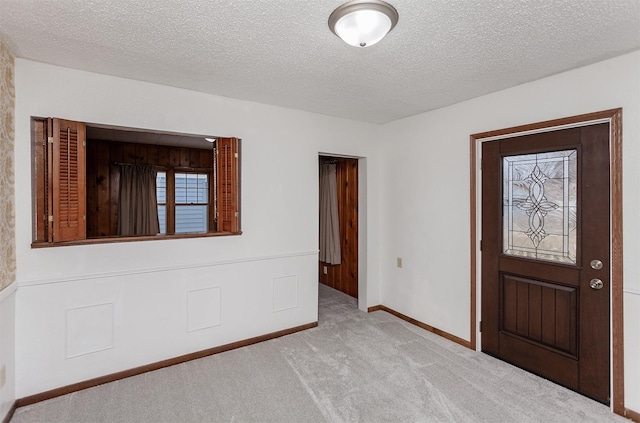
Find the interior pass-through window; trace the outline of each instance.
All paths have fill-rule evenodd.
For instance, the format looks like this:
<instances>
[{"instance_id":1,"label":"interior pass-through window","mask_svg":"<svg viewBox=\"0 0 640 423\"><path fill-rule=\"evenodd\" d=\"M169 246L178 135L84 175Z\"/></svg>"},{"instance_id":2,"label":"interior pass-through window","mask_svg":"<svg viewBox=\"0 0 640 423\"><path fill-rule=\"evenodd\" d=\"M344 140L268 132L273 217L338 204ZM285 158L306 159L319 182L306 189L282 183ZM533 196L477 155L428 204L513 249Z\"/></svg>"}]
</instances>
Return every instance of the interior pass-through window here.
<instances>
[{"instance_id":1,"label":"interior pass-through window","mask_svg":"<svg viewBox=\"0 0 640 423\"><path fill-rule=\"evenodd\" d=\"M240 139L234 138L162 133L126 128L116 128L52 118L33 118L34 246L89 242L148 239L163 237L205 236L240 234L240 189L239 185Z\"/></svg>"}]
</instances>

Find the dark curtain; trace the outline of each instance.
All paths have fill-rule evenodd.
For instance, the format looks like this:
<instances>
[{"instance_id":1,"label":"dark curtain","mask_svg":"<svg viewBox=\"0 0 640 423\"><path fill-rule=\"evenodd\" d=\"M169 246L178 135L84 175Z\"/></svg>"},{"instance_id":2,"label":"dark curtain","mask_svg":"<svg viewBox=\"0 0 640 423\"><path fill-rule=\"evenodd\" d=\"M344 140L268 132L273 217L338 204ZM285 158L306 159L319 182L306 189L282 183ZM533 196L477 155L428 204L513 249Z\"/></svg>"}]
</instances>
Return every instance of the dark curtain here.
<instances>
[{"instance_id":1,"label":"dark curtain","mask_svg":"<svg viewBox=\"0 0 640 423\"><path fill-rule=\"evenodd\" d=\"M118 235L124 236L145 235L155 235L159 233L159 225L157 208L156 185L157 169L152 165L122 165L120 177L119 207L118 222Z\"/></svg>"},{"instance_id":2,"label":"dark curtain","mask_svg":"<svg viewBox=\"0 0 640 423\"><path fill-rule=\"evenodd\" d=\"M319 243L320 247L319 256L319 261L335 265L341 264L341 252L339 226L338 205L336 171L336 164L320 164L320 238Z\"/></svg>"}]
</instances>

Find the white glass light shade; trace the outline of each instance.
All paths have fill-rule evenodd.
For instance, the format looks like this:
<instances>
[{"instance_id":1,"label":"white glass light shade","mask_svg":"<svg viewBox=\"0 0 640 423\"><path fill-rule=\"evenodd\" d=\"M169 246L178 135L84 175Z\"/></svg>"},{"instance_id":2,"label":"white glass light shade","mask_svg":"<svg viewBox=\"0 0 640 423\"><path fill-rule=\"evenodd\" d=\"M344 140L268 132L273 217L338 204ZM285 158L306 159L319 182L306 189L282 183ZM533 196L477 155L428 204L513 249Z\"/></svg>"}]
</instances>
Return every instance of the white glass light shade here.
<instances>
[{"instance_id":1,"label":"white glass light shade","mask_svg":"<svg viewBox=\"0 0 640 423\"><path fill-rule=\"evenodd\" d=\"M392 6L385 2L378 0L355 0L344 4L336 9L331 15L329 19L329 27L335 34L344 40L347 44L358 47L368 47L373 45L380 41L396 24L398 20L398 15L396 10Z\"/></svg>"},{"instance_id":2,"label":"white glass light shade","mask_svg":"<svg viewBox=\"0 0 640 423\"><path fill-rule=\"evenodd\" d=\"M359 10L351 13L339 19L335 26L335 31L339 37L343 39L348 44L358 47L362 47L374 45L378 42L387 34L391 27L391 21L385 14L372 10Z\"/></svg>"}]
</instances>

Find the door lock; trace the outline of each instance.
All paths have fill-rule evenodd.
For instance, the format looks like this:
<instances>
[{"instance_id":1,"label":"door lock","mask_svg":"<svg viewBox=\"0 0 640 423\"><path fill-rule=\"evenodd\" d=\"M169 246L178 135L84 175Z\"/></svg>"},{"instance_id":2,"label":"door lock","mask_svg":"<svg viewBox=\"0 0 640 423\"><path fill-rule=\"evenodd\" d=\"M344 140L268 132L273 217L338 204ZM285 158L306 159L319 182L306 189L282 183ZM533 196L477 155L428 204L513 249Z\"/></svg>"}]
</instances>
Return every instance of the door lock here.
<instances>
[{"instance_id":1,"label":"door lock","mask_svg":"<svg viewBox=\"0 0 640 423\"><path fill-rule=\"evenodd\" d=\"M595 259L590 262L590 264L591 268L595 270L599 270L603 268L603 264L602 261Z\"/></svg>"},{"instance_id":2,"label":"door lock","mask_svg":"<svg viewBox=\"0 0 640 423\"><path fill-rule=\"evenodd\" d=\"M595 278L591 280L589 284L591 288L595 290L599 290L603 288L604 284L603 284L602 280Z\"/></svg>"}]
</instances>

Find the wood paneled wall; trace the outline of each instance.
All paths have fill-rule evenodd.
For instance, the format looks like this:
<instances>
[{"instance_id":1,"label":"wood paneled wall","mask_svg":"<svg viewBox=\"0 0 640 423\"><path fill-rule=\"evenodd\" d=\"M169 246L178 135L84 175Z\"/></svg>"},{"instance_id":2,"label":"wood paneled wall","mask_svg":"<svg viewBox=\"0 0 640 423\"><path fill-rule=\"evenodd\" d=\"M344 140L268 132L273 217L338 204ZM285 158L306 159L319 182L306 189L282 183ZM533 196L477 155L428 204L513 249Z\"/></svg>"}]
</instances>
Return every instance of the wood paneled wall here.
<instances>
[{"instance_id":1,"label":"wood paneled wall","mask_svg":"<svg viewBox=\"0 0 640 423\"><path fill-rule=\"evenodd\" d=\"M145 144L126 143L97 140L87 140L87 165L86 170L87 192L87 207L86 216L87 238L117 236L120 166L114 163L149 164L164 168L213 168L213 151L208 149L196 149Z\"/></svg>"},{"instance_id":2,"label":"wood paneled wall","mask_svg":"<svg viewBox=\"0 0 640 423\"><path fill-rule=\"evenodd\" d=\"M336 168L339 220L341 244L341 265L331 265L320 261L319 265L319 278L320 282L356 298L358 297L358 159L330 158L331 162L336 162ZM327 274L323 274L325 265L327 269ZM321 163L325 159L321 158Z\"/></svg>"}]
</instances>

